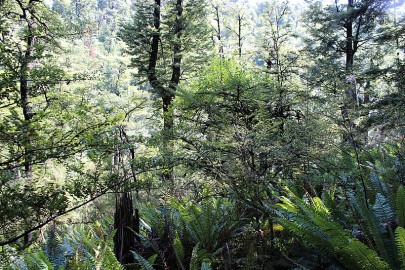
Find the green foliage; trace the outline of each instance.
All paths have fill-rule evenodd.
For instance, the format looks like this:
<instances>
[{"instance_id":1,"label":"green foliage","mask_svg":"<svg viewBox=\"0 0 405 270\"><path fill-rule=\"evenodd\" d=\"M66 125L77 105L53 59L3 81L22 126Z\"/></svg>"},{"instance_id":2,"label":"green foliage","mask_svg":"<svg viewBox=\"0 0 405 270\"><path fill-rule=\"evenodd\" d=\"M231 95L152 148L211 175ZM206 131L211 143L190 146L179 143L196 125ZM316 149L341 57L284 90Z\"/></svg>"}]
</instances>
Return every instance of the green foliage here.
<instances>
[{"instance_id":1,"label":"green foliage","mask_svg":"<svg viewBox=\"0 0 405 270\"><path fill-rule=\"evenodd\" d=\"M63 213L69 208L75 205L77 197L85 198L97 191L105 189L108 179L97 177L84 177L89 171L79 169L74 175L70 169L77 160L83 161L86 154L105 152L112 140L106 140L111 125L123 122L122 113L115 111L107 111L100 105L102 99L89 89L89 84L83 82L91 78L82 75L78 70L72 73L71 69L79 69L74 62L81 56L71 57L69 50L75 44L67 44L70 39L70 35L62 22L62 17L51 9L42 1L9 1L0 7L0 29L2 37L0 41L0 100L2 105L0 109L0 191L2 206L0 213L0 239L2 243L21 235L26 231L50 221ZM85 182L80 192L71 187L81 181ZM103 188L93 186L96 182L100 183ZM92 178L93 182L89 185L88 178Z\"/></svg>"},{"instance_id":2,"label":"green foliage","mask_svg":"<svg viewBox=\"0 0 405 270\"><path fill-rule=\"evenodd\" d=\"M403 228L405 228L405 190L403 186L402 186L398 189L397 193L396 202L396 208L398 219L398 225Z\"/></svg>"},{"instance_id":3,"label":"green foliage","mask_svg":"<svg viewBox=\"0 0 405 270\"><path fill-rule=\"evenodd\" d=\"M112 240L114 232L110 229L110 224L108 220L101 221L91 225L65 226L59 228L55 225L50 226L48 230L44 233L44 242L31 247L19 255L16 256L5 263L7 269L24 269L35 270L50 269L48 270L81 269L107 269L116 270L124 268L118 262L112 250ZM16 254L16 250L10 248L9 252L13 252Z\"/></svg>"},{"instance_id":4,"label":"green foliage","mask_svg":"<svg viewBox=\"0 0 405 270\"><path fill-rule=\"evenodd\" d=\"M405 229L402 227L398 227L395 231L395 237L398 253L399 260L402 270L405 266Z\"/></svg>"},{"instance_id":5,"label":"green foliage","mask_svg":"<svg viewBox=\"0 0 405 270\"><path fill-rule=\"evenodd\" d=\"M156 254L152 256L147 260L145 259L140 255L136 252L134 251L132 252L135 258L139 264L142 268L142 269L147 270L154 270L153 265L154 262L157 256L157 254Z\"/></svg>"},{"instance_id":6,"label":"green foliage","mask_svg":"<svg viewBox=\"0 0 405 270\"><path fill-rule=\"evenodd\" d=\"M276 79L245 66L233 59L216 58L203 71L193 85L180 91L176 101L179 112L179 122L177 126L177 137L180 148L178 152L191 174L195 171L197 180L202 175L214 183L218 183L237 199L257 209L261 207L261 201L277 196L281 186L286 182L297 184L305 179L308 172L316 160L308 157L330 150L311 149L311 144L325 135L315 121L305 119L301 96L292 93L288 83L281 84Z\"/></svg>"},{"instance_id":7,"label":"green foliage","mask_svg":"<svg viewBox=\"0 0 405 270\"><path fill-rule=\"evenodd\" d=\"M149 208L144 210L144 228L149 235L155 233L159 236L158 240L140 235L142 242L154 252L157 260L156 263L160 260L162 264L168 264L170 260L170 256L174 254L178 269L209 269L209 264L221 265L220 257L223 253L226 245L230 245L233 238L239 230L238 223L236 219L234 206L227 200L208 197L199 203L171 200L170 207L164 206L157 208ZM146 269L150 269L152 265L149 261L142 257L137 250L134 255L139 264Z\"/></svg>"},{"instance_id":8,"label":"green foliage","mask_svg":"<svg viewBox=\"0 0 405 270\"><path fill-rule=\"evenodd\" d=\"M238 227L237 219L234 206L231 202L224 199L208 198L197 204L190 202L174 202L173 205L179 213L180 222L183 228L182 234L187 235L196 243L200 245L200 249L206 250L210 254L214 255L220 253L226 244L233 236L239 228Z\"/></svg>"},{"instance_id":9,"label":"green foliage","mask_svg":"<svg viewBox=\"0 0 405 270\"><path fill-rule=\"evenodd\" d=\"M63 266L61 266L57 267L53 265L43 251L40 251L33 254L27 254L26 256L27 268L30 269L41 269L50 270L54 269L63 270Z\"/></svg>"},{"instance_id":10,"label":"green foliage","mask_svg":"<svg viewBox=\"0 0 405 270\"><path fill-rule=\"evenodd\" d=\"M312 205L297 198L292 201L286 198L282 198L282 203L277 206L280 212L284 214L283 218L276 219L281 224L305 241L307 244L317 248L327 256L334 257L343 265L350 269L390 269L389 265L381 259L375 251L371 249L351 235L343 226L332 218L328 212L329 211L319 198L314 197L312 201L317 201Z\"/></svg>"},{"instance_id":11,"label":"green foliage","mask_svg":"<svg viewBox=\"0 0 405 270\"><path fill-rule=\"evenodd\" d=\"M188 76L196 71L200 68L200 64L206 61L206 56L209 52L210 45L209 40L210 28L207 23L207 3L203 0L190 0L184 1L181 18L177 16L176 1L168 1L160 9L161 15L158 29L154 28L154 19L153 14L155 5L155 1L147 0L149 1L135 1L136 10L131 23L125 23L118 36L128 45L127 51L131 58L132 65L137 68L137 73L133 74L140 80L137 82L141 84L147 81L150 74L149 50L144 50L150 46L153 34L158 34L160 39L157 63L157 68L152 72L156 72L156 78L163 89L157 88L154 84L151 90L159 97L165 93L162 90L169 88L172 74L172 70L170 67L173 63L173 48L174 44L180 44L182 61L181 64L182 76ZM180 30L180 36L175 35L176 28Z\"/></svg>"},{"instance_id":12,"label":"green foliage","mask_svg":"<svg viewBox=\"0 0 405 270\"><path fill-rule=\"evenodd\" d=\"M68 228L68 238L73 244L75 248L75 254L72 260L73 265L83 261L87 264L88 269L122 269L122 267L117 260L112 250L112 244L114 231L112 231L110 222L106 221L103 223L96 222L92 227L79 226L74 230Z\"/></svg>"},{"instance_id":13,"label":"green foliage","mask_svg":"<svg viewBox=\"0 0 405 270\"><path fill-rule=\"evenodd\" d=\"M401 234L403 230L402 223L403 207L402 202L404 194L403 187L399 181L395 181L396 173L402 166L402 149L394 146L387 146L381 151L367 151L358 155L353 159L368 165L368 170L354 166L344 167L345 173L351 173L356 177L351 179L352 183L345 182L350 185L351 189L338 190L332 195L325 190L322 198L305 195L306 199L300 199L292 193L288 192L290 199L282 197L282 203L277 206L280 216L277 221L294 234L304 241L304 245L321 250L323 254L350 269L400 269L402 262ZM345 155L345 163L352 164ZM340 174L344 182L348 180ZM340 196L340 192L344 192L344 197Z\"/></svg>"},{"instance_id":14,"label":"green foliage","mask_svg":"<svg viewBox=\"0 0 405 270\"><path fill-rule=\"evenodd\" d=\"M329 2L310 1L303 21L295 4L278 1L259 1L255 7L237 0L228 3L200 0L134 1L116 0L25 0L0 0L0 243L16 242L1 247L0 268L11 269L304 269L405 269L405 159L403 134L404 110L404 21L401 9L385 9L399 1L361 0ZM78 221L97 220L101 214L112 215L113 196L97 197L109 192L132 192L135 206L140 208L141 228L134 244L134 264L120 266L112 251L114 230L104 221L90 225L71 225ZM95 204L86 208L88 215L76 212L63 219L67 226L45 225L86 200ZM219 58L210 58L213 43L219 47ZM385 140L398 141L390 145L380 145ZM162 198L172 198L157 206ZM15 241L25 235L28 241Z\"/></svg>"}]
</instances>

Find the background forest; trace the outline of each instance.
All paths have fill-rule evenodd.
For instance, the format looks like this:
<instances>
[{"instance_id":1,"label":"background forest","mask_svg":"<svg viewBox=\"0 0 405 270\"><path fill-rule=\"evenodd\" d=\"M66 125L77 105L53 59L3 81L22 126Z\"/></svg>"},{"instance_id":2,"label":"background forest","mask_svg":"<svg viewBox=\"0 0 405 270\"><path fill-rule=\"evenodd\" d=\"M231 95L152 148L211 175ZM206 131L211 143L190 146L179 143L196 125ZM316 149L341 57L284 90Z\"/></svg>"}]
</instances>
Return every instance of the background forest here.
<instances>
[{"instance_id":1,"label":"background forest","mask_svg":"<svg viewBox=\"0 0 405 270\"><path fill-rule=\"evenodd\" d=\"M356 269L405 269L405 8L401 0L254 1L154 0L0 0L0 269L165 269Z\"/></svg>"}]
</instances>

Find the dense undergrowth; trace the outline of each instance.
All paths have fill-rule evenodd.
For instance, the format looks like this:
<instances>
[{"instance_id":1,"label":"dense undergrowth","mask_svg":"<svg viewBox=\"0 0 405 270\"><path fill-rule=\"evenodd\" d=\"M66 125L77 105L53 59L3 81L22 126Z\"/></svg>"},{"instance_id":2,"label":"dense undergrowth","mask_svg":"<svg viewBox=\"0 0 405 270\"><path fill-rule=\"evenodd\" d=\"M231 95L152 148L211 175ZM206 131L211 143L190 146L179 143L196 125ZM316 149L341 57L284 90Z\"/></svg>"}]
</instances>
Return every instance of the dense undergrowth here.
<instances>
[{"instance_id":1,"label":"dense undergrowth","mask_svg":"<svg viewBox=\"0 0 405 270\"><path fill-rule=\"evenodd\" d=\"M313 185L325 181L322 191L307 190L299 186L282 187L277 193L277 199L269 198L261 202L261 207L254 208L242 200L217 194L206 188L199 201L172 198L159 205L145 205L141 207L141 230L137 236L138 248L132 252L137 263L123 266L118 263L113 252L113 222L107 218L102 218L92 224L66 225L55 223L44 228L35 234L35 241L29 246L3 246L1 252L2 269L192 269L402 269L405 265L405 190L403 186L405 179L405 152L401 144L391 144L380 148L368 149L361 152L347 152L338 158L324 160L319 166L319 174Z\"/></svg>"}]
</instances>

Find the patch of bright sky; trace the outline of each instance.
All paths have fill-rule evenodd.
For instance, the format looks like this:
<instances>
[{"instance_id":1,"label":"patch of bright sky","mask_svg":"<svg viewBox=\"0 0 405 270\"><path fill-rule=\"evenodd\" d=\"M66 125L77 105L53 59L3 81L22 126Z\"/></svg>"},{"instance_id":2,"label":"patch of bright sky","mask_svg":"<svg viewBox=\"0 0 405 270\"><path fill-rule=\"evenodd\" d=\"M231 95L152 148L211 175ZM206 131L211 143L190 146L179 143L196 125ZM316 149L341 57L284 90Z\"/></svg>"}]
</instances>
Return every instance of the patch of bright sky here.
<instances>
[{"instance_id":1,"label":"patch of bright sky","mask_svg":"<svg viewBox=\"0 0 405 270\"><path fill-rule=\"evenodd\" d=\"M300 5L305 3L305 1L303 0L289 0L288 2L291 4L296 5L294 4L298 4ZM258 3L265 2L264 0L248 0L248 2L252 5L254 5ZM276 1L279 2L284 2L282 1Z\"/></svg>"},{"instance_id":2,"label":"patch of bright sky","mask_svg":"<svg viewBox=\"0 0 405 270\"><path fill-rule=\"evenodd\" d=\"M405 11L405 0L395 0L394 2L400 6L398 7L395 8L400 11L403 12ZM306 5L305 0L288 0L289 3L293 5L305 6ZM261 2L265 2L265 0L246 0L252 5L254 5ZM327 5L332 4L332 6L335 2L335 0L323 0L322 3L322 4ZM338 3L347 3L347 0L338 0ZM282 2L282 0L275 0L277 1Z\"/></svg>"},{"instance_id":3,"label":"patch of bright sky","mask_svg":"<svg viewBox=\"0 0 405 270\"><path fill-rule=\"evenodd\" d=\"M48 6L52 6L53 2L53 0L44 0L44 3L48 5Z\"/></svg>"},{"instance_id":4,"label":"patch of bright sky","mask_svg":"<svg viewBox=\"0 0 405 270\"><path fill-rule=\"evenodd\" d=\"M405 0L395 0L396 3L400 4L400 7L396 7L397 11L404 12L405 12ZM293 5L304 6L306 5L305 0L288 0L289 3ZM265 2L265 0L247 0L252 6L256 5L256 4L261 2ZM334 4L335 0L322 0L323 4L327 5L330 4ZM44 2L50 6L52 6L53 0L44 0ZM348 0L338 0L339 3L343 2L344 3L348 2L346 1ZM278 1L282 2L282 0L275 0Z\"/></svg>"}]
</instances>

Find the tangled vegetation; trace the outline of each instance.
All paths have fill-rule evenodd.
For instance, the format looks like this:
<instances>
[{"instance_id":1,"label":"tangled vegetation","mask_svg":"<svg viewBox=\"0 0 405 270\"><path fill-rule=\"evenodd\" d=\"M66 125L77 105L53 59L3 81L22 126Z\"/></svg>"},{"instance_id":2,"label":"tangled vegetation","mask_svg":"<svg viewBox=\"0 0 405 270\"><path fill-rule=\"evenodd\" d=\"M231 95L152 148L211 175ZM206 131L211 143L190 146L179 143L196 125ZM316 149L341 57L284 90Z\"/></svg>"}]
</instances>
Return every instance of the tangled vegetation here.
<instances>
[{"instance_id":1,"label":"tangled vegetation","mask_svg":"<svg viewBox=\"0 0 405 270\"><path fill-rule=\"evenodd\" d=\"M403 2L392 0L291 1L121 0L0 0L0 270L79 269L193 270L200 269L405 269L405 263L405 97L404 83L405 15Z\"/></svg>"}]
</instances>

